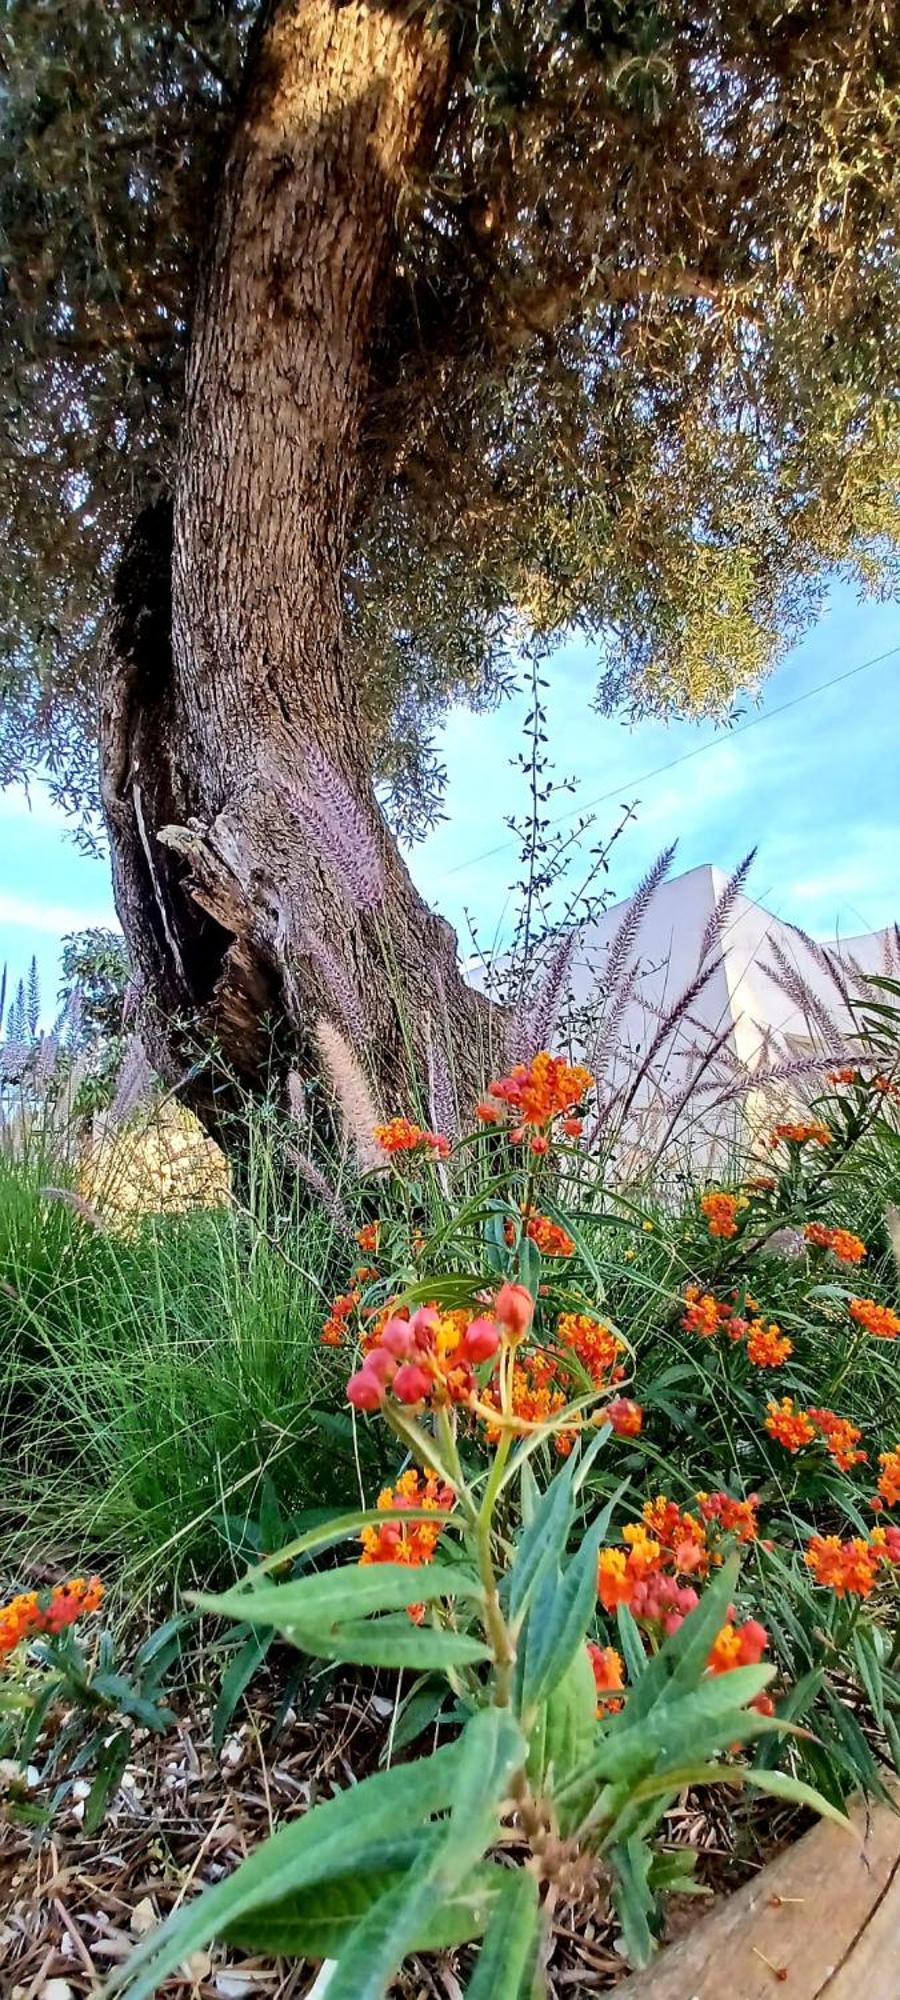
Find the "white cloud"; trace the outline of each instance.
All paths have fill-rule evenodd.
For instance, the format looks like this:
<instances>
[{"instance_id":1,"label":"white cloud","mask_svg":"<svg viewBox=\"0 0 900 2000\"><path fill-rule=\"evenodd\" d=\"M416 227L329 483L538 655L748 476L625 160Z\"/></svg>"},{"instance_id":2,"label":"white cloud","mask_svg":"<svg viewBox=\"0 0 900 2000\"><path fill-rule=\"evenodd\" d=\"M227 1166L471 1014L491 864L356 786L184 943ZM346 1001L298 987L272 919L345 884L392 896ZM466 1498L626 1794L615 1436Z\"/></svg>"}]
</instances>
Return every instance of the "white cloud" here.
<instances>
[{"instance_id":1,"label":"white cloud","mask_svg":"<svg viewBox=\"0 0 900 2000\"><path fill-rule=\"evenodd\" d=\"M88 909L40 901L7 893L0 893L0 923L8 925L12 928L23 929L59 937L67 932L100 925L110 928L117 928L115 921L105 909Z\"/></svg>"}]
</instances>

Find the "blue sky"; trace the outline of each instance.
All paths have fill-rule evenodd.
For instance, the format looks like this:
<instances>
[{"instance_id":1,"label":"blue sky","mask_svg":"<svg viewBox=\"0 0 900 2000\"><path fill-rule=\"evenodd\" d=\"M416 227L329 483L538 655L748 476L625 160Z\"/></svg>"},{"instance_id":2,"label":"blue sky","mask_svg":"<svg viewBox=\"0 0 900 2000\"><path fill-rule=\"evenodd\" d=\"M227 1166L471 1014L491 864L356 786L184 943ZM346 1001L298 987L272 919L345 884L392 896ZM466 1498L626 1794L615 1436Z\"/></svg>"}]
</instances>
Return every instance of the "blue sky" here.
<instances>
[{"instance_id":1,"label":"blue sky","mask_svg":"<svg viewBox=\"0 0 900 2000\"><path fill-rule=\"evenodd\" d=\"M757 901L824 938L877 928L900 915L900 654L817 694L809 691L900 643L900 607L857 602L854 592L835 590L825 615L768 680L761 705L747 704L742 721L755 725L741 734L717 731L709 724L642 723L634 728L593 714L594 663L590 649L575 641L562 648L551 664L548 700L550 748L560 777L571 774L580 782L574 805L563 797L553 809L568 813L603 795L591 840L617 824L619 802L638 801L638 816L613 851L610 884L617 899L627 895L661 847L678 836L677 871L712 861L727 871L756 843L759 853L750 887ZM511 768L528 704L523 694L485 718L454 712L444 730L443 755L448 768L447 819L409 858L422 890L466 937L466 910L474 913L485 941L509 919L509 884L516 876L516 851L503 819L525 807L523 778ZM55 997L60 937L65 931L115 921L107 865L80 853L42 787L32 787L30 804L18 787L0 795L0 958L17 976L36 952L48 1017ZM772 711L807 694L811 697L775 716Z\"/></svg>"}]
</instances>

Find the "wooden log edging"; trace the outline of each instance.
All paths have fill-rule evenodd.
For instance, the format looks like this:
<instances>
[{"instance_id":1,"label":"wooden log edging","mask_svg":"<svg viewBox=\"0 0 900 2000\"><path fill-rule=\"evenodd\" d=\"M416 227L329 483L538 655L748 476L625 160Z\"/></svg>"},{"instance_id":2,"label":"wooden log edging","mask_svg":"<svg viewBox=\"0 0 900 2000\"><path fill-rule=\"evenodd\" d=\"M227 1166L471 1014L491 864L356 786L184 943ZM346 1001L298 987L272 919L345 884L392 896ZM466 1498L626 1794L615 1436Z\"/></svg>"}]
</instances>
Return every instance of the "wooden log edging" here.
<instances>
[{"instance_id":1,"label":"wooden log edging","mask_svg":"<svg viewBox=\"0 0 900 2000\"><path fill-rule=\"evenodd\" d=\"M900 1816L886 1805L856 1801L850 1810L855 1836L823 1820L662 1954L653 1967L616 1988L616 2000L726 2000L772 2000L783 1991L786 2000L900 2000ZM900 1805L900 1785L891 1787Z\"/></svg>"}]
</instances>

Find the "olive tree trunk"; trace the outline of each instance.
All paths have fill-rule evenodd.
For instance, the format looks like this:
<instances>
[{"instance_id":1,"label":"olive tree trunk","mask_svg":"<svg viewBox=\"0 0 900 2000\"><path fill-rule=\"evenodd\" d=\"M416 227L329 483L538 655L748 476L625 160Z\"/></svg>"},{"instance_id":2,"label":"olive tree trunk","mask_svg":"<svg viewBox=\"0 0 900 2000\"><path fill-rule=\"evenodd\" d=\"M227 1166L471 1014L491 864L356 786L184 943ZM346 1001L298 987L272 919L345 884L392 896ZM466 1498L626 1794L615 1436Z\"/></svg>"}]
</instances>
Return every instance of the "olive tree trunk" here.
<instances>
[{"instance_id":1,"label":"olive tree trunk","mask_svg":"<svg viewBox=\"0 0 900 2000\"><path fill-rule=\"evenodd\" d=\"M137 520L120 564L106 645L101 710L101 767L118 909L138 973L148 1051L167 1075L182 1070L190 1042L213 1040L241 1086L258 1087L274 1055L312 1064L311 1025L322 1012L364 1049L386 1102L397 1103L406 1086L404 1018L420 1061L430 1032L469 1066L484 1006L458 975L454 934L422 904L374 801L357 689L349 670L342 625L342 574L356 495L372 346L387 290L397 206L411 172L430 152L445 105L451 60L446 39L392 0L282 0L263 18L224 168L192 326L176 492ZM194 1079L193 1100L211 1117L208 1083Z\"/></svg>"}]
</instances>

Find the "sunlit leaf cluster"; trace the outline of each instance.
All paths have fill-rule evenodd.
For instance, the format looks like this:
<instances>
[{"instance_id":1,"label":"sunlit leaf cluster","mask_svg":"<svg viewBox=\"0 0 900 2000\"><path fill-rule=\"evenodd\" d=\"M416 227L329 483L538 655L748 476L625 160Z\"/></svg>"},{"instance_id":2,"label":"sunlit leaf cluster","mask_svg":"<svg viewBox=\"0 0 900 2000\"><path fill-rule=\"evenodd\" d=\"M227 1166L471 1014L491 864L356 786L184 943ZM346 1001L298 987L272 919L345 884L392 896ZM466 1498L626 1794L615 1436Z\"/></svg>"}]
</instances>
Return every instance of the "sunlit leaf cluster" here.
<instances>
[{"instance_id":1,"label":"sunlit leaf cluster","mask_svg":"<svg viewBox=\"0 0 900 2000\"><path fill-rule=\"evenodd\" d=\"M427 739L448 699L495 699L518 646L579 624L596 646L601 702L664 712L724 713L817 607L826 574L840 566L869 589L894 587L898 534L898 281L894 239L900 176L900 24L895 0L740 0L441 0L428 8L436 32L453 37L453 85L435 157L403 195L393 284L373 366L356 535L346 582L349 623L372 729L373 756L407 824L432 810L440 779ZM0 568L3 626L1 777L49 756L67 803L91 790L95 633L121 536L139 501L171 483L192 290L258 7L255 0L127 0L7 0L0 16L0 504L6 524Z\"/></svg>"}]
</instances>

